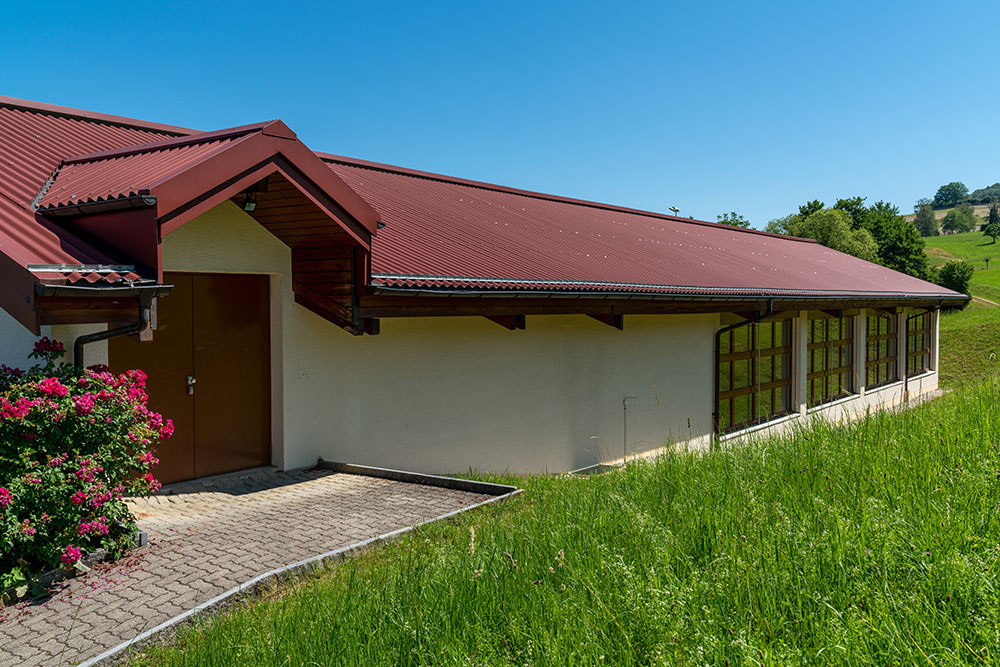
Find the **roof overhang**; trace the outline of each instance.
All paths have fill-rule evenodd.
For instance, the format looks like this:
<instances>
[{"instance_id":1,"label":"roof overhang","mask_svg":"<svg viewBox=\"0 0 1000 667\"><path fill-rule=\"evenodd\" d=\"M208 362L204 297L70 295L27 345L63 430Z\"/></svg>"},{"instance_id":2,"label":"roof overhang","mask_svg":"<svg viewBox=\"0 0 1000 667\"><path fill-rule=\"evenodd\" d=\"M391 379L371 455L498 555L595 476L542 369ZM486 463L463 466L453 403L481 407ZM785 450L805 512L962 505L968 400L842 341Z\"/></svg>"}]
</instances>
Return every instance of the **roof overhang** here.
<instances>
[{"instance_id":1,"label":"roof overhang","mask_svg":"<svg viewBox=\"0 0 1000 667\"><path fill-rule=\"evenodd\" d=\"M512 290L399 287L371 286L360 302L359 315L365 318L472 315L495 316L559 314L613 315L632 314L681 314L781 310L839 310L857 308L891 308L902 307L923 308L962 307L971 297L955 293L953 297L937 293L815 292L752 292L738 293L732 289L718 289L715 293L669 292L669 286L663 286L663 292L553 289Z\"/></svg>"},{"instance_id":2,"label":"roof overhang","mask_svg":"<svg viewBox=\"0 0 1000 667\"><path fill-rule=\"evenodd\" d=\"M350 284L317 283L315 269L305 265L292 273L296 294L309 292L313 310L356 334L365 330L353 309L355 293L363 292L372 238L377 229L378 214L279 120L224 131L200 134L65 159L35 200L39 224L56 227L79 243L117 262L133 266L136 275L123 282L106 278L80 282L57 270L43 275L25 266L0 266L23 279L0 288L0 304L35 333L41 324L120 321L118 305L109 309L100 304L168 293L163 285L162 238L225 201L251 196L256 204L246 212L294 250L305 247L319 251L318 261L349 262L337 276L350 275ZM87 267L66 266L72 276ZM74 303L84 312L72 313ZM328 301L321 310L314 304Z\"/></svg>"}]
</instances>

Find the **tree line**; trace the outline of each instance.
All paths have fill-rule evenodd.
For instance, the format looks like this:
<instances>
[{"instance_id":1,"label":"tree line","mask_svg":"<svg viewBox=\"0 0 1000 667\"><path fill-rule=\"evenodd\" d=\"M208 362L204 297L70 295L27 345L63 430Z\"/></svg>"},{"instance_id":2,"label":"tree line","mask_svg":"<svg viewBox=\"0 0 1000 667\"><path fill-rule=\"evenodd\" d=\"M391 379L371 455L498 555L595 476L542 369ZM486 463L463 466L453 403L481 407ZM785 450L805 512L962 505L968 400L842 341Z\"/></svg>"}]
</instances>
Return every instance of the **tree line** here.
<instances>
[{"instance_id":1,"label":"tree line","mask_svg":"<svg viewBox=\"0 0 1000 667\"><path fill-rule=\"evenodd\" d=\"M915 209L928 204L935 209L949 208L965 202L972 204L987 204L1000 199L1000 182L971 192L964 183L956 181L941 186L932 199L923 198L917 201Z\"/></svg>"},{"instance_id":2,"label":"tree line","mask_svg":"<svg viewBox=\"0 0 1000 667\"><path fill-rule=\"evenodd\" d=\"M904 219L897 207L884 201L866 204L866 197L839 198L832 207L827 207L822 201L812 200L798 207L798 211L769 222L765 228L768 233L811 238L828 247L921 279L931 281L962 293L967 293L972 266L962 262L950 262L939 270L932 268L924 251L926 243L914 224ZM736 212L718 215L718 223L748 228L750 223ZM997 230L1000 236L1000 211L998 211Z\"/></svg>"}]
</instances>

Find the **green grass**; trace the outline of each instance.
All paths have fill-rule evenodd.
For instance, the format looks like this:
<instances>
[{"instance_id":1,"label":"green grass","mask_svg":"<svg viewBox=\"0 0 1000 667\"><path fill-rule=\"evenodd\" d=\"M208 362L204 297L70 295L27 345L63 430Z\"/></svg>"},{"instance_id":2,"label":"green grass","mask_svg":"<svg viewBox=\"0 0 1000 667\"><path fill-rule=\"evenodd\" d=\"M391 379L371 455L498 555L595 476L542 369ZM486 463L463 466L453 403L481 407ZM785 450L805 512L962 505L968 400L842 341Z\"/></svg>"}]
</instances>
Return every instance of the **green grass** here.
<instances>
[{"instance_id":1,"label":"green grass","mask_svg":"<svg viewBox=\"0 0 1000 667\"><path fill-rule=\"evenodd\" d=\"M1000 243L993 244L990 238L979 232L966 233L925 238L926 250L932 266L939 267L949 260L960 259L972 263L975 269L970 285L970 290L973 295L1000 302ZM988 270L986 266L986 257L990 260Z\"/></svg>"},{"instance_id":2,"label":"green grass","mask_svg":"<svg viewBox=\"0 0 1000 667\"><path fill-rule=\"evenodd\" d=\"M150 648L136 665L518 665L801 664L987 664L1000 658L1000 511L1000 383L968 385L939 400L901 414L875 414L843 429L817 423L786 440L774 438L704 455L679 453L590 479L538 477L518 481L527 492L504 505L485 508L448 523L425 527L408 537L278 591L272 597L181 631L172 647Z\"/></svg>"},{"instance_id":3,"label":"green grass","mask_svg":"<svg viewBox=\"0 0 1000 667\"><path fill-rule=\"evenodd\" d=\"M940 331L941 341L940 355L941 359L940 381L943 386L949 387L994 377L1000 372L1000 308L987 303L973 302L962 311L947 311L942 314ZM1000 243L994 244L981 232L925 238L928 254L934 267L950 260L959 259L973 263L975 269L969 290L973 296L1000 302ZM989 270L986 267L985 258L990 258Z\"/></svg>"}]
</instances>

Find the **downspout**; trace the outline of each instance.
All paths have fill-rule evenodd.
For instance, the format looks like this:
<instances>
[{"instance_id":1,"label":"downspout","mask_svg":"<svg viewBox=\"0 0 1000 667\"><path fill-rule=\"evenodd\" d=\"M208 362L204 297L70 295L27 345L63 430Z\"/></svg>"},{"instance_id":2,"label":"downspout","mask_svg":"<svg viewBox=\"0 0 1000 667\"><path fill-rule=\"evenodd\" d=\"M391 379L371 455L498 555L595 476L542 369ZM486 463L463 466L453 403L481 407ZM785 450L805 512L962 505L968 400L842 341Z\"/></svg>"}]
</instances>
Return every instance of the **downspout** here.
<instances>
[{"instance_id":1,"label":"downspout","mask_svg":"<svg viewBox=\"0 0 1000 667\"><path fill-rule=\"evenodd\" d=\"M79 336L75 339L73 347L74 353L74 367L79 368L84 368L84 346L96 342L102 341L121 336L137 334L143 331L149 325L152 296L138 296L137 300L139 305L138 322L133 324Z\"/></svg>"},{"instance_id":2,"label":"downspout","mask_svg":"<svg viewBox=\"0 0 1000 667\"><path fill-rule=\"evenodd\" d=\"M756 312L754 318L748 322L741 322L719 329L715 335L714 362L713 385L713 402L714 406L713 417L713 421L714 431L716 436L720 435L719 420L719 374L721 362L720 361L720 344L722 335L743 326L750 324L756 324L773 314L773 299L768 299L766 309L764 313ZM759 351L757 360L759 363Z\"/></svg>"}]
</instances>

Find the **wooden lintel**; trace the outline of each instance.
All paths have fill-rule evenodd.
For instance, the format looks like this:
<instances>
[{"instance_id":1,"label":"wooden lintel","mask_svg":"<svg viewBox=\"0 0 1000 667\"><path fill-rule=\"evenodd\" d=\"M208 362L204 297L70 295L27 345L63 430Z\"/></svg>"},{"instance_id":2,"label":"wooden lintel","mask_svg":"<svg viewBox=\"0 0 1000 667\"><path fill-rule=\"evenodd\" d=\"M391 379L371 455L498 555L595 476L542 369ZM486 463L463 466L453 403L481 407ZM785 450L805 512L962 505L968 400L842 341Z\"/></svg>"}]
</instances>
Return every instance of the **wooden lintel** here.
<instances>
[{"instance_id":1,"label":"wooden lintel","mask_svg":"<svg viewBox=\"0 0 1000 667\"><path fill-rule=\"evenodd\" d=\"M38 317L40 325L83 324L97 324L113 322L135 323L138 318L138 310L136 300L132 298L75 297L40 297L37 299Z\"/></svg>"},{"instance_id":2,"label":"wooden lintel","mask_svg":"<svg viewBox=\"0 0 1000 667\"><path fill-rule=\"evenodd\" d=\"M526 319L525 315L502 315L498 316L485 316L490 320L510 330L524 330L526 325Z\"/></svg>"},{"instance_id":3,"label":"wooden lintel","mask_svg":"<svg viewBox=\"0 0 1000 667\"><path fill-rule=\"evenodd\" d=\"M296 302L309 310L342 328L353 335L361 335L365 332L363 327L354 326L350 310L318 293L297 281L293 281L293 291Z\"/></svg>"},{"instance_id":4,"label":"wooden lintel","mask_svg":"<svg viewBox=\"0 0 1000 667\"><path fill-rule=\"evenodd\" d=\"M619 313L605 313L603 314L589 314L589 316L596 320L619 330L623 330L624 320L624 315Z\"/></svg>"}]
</instances>

